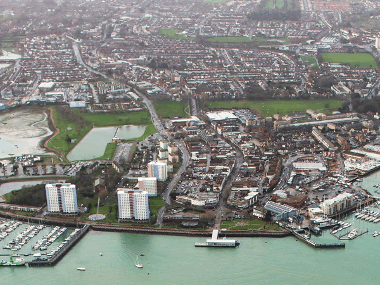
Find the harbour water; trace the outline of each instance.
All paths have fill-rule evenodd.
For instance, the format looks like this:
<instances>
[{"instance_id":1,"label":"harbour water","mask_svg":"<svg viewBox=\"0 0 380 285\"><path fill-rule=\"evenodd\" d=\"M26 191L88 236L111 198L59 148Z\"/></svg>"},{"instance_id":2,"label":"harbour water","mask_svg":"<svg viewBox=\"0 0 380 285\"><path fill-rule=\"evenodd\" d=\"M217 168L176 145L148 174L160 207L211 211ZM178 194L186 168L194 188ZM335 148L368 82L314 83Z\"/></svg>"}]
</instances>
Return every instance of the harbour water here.
<instances>
[{"instance_id":1,"label":"harbour water","mask_svg":"<svg viewBox=\"0 0 380 285\"><path fill-rule=\"evenodd\" d=\"M348 229L359 228L359 231L369 229L369 233L350 241L344 241L347 247L334 249L316 249L293 237L281 238L239 238L242 246L235 248L195 248L194 242L204 242L205 238L199 238L103 232L90 231L55 267L35 268L2 268L2 283L9 283L17 280L17 284L40 284L47 281L51 284L79 284L84 282L88 284L225 284L378 284L378 259L380 255L380 237L372 237L373 230L380 231L380 223L376 224L356 219L352 215L344 218L355 224ZM327 230L321 237L311 237L315 242L342 242L333 237ZM363 184L373 185L378 183L377 174L377 172L364 179ZM136 256L141 254L139 261L145 267L141 269L134 267ZM77 267L84 267L87 271L78 271Z\"/></svg>"},{"instance_id":2,"label":"harbour water","mask_svg":"<svg viewBox=\"0 0 380 285\"><path fill-rule=\"evenodd\" d=\"M90 160L99 157L103 155L106 148L107 144L111 142L115 134L120 139L128 139L137 138L143 135L146 127L144 126L125 125L120 127L103 127L93 128L76 146L67 156L68 159L72 161L79 160Z\"/></svg>"}]
</instances>

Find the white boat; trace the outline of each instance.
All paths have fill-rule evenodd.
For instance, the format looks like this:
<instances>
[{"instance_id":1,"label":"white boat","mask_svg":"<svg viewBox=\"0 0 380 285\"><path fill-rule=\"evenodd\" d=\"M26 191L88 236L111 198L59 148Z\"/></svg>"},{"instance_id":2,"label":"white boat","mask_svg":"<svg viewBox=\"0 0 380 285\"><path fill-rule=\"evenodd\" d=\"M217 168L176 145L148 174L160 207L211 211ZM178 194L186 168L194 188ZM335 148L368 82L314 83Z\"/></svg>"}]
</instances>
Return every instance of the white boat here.
<instances>
[{"instance_id":1,"label":"white boat","mask_svg":"<svg viewBox=\"0 0 380 285\"><path fill-rule=\"evenodd\" d=\"M375 237L379 235L380 233L376 231L373 233L373 237Z\"/></svg>"},{"instance_id":2,"label":"white boat","mask_svg":"<svg viewBox=\"0 0 380 285\"><path fill-rule=\"evenodd\" d=\"M84 271L87 270L83 267L78 267L77 270L82 271Z\"/></svg>"},{"instance_id":3,"label":"white boat","mask_svg":"<svg viewBox=\"0 0 380 285\"><path fill-rule=\"evenodd\" d=\"M103 256L102 252L101 254L100 252L100 256Z\"/></svg>"},{"instance_id":4,"label":"white boat","mask_svg":"<svg viewBox=\"0 0 380 285\"><path fill-rule=\"evenodd\" d=\"M143 268L143 266L140 262L139 264L138 255L136 259L135 266L138 268Z\"/></svg>"}]
</instances>

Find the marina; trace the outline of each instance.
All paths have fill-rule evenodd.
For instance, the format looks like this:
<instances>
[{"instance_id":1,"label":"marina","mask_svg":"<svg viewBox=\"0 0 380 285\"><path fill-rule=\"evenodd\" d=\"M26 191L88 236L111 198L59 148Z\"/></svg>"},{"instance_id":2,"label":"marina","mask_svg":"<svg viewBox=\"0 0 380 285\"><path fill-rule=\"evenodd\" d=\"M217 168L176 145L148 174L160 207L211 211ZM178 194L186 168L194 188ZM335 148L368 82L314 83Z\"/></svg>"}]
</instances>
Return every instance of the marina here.
<instances>
[{"instance_id":1,"label":"marina","mask_svg":"<svg viewBox=\"0 0 380 285\"><path fill-rule=\"evenodd\" d=\"M0 220L0 240L2 243L2 250L0 256L5 257L10 257L9 261L4 257L0 262L0 266L18 266L22 265L37 266L51 266L56 264L88 230L89 226L72 230L65 227L56 226L52 228L42 224L32 224L9 220Z\"/></svg>"}]
</instances>

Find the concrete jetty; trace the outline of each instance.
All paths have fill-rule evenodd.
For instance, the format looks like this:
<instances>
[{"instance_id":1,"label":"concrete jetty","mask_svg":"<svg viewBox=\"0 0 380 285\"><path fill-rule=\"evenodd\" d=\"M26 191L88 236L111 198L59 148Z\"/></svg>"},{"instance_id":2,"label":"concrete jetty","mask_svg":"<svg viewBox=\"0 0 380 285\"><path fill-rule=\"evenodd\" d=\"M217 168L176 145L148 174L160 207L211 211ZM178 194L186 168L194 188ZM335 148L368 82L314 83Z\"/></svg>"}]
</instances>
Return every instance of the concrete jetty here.
<instances>
[{"instance_id":1,"label":"concrete jetty","mask_svg":"<svg viewBox=\"0 0 380 285\"><path fill-rule=\"evenodd\" d=\"M90 227L89 225L86 225L65 245L55 254L50 258L44 259L36 259L27 263L30 266L54 266L71 248L86 234Z\"/></svg>"}]
</instances>

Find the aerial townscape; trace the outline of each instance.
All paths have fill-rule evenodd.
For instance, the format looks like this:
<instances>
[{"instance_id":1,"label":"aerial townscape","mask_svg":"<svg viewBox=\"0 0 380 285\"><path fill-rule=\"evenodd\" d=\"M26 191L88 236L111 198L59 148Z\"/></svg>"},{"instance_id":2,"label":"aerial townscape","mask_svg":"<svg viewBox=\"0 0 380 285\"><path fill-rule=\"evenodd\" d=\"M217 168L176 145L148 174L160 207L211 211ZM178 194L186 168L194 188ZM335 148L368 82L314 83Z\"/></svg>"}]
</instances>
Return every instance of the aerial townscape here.
<instances>
[{"instance_id":1,"label":"aerial townscape","mask_svg":"<svg viewBox=\"0 0 380 285\"><path fill-rule=\"evenodd\" d=\"M1 266L28 266L28 271L4 271L4 281L20 280L19 284L39 284L40 280L55 279L51 284L66 284L68 271L75 284L86 281L98 284L129 279L129 283L144 284L234 283L329 284L377 284L376 267L380 227L380 1L370 0L160 0L155 1L109 0L0 0L0 244ZM54 266L57 276L48 270L33 270L37 266Z\"/></svg>"}]
</instances>

